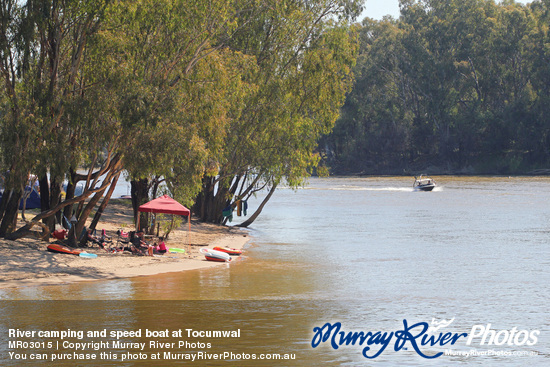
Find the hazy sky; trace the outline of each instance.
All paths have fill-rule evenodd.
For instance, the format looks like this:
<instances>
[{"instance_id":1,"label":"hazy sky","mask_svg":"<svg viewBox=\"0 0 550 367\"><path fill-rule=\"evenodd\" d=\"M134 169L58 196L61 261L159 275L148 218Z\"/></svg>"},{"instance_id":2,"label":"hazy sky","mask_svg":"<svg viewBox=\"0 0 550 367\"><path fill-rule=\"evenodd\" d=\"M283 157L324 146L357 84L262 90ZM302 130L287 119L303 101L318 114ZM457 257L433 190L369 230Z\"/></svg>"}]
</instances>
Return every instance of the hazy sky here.
<instances>
[{"instance_id":1,"label":"hazy sky","mask_svg":"<svg viewBox=\"0 0 550 367\"><path fill-rule=\"evenodd\" d=\"M383 16L388 14L396 18L399 16L399 0L366 0L365 9L358 21L362 21L366 17L370 17L376 19L382 19ZM516 2L527 4L526 3L532 2L532 0L516 0Z\"/></svg>"}]
</instances>

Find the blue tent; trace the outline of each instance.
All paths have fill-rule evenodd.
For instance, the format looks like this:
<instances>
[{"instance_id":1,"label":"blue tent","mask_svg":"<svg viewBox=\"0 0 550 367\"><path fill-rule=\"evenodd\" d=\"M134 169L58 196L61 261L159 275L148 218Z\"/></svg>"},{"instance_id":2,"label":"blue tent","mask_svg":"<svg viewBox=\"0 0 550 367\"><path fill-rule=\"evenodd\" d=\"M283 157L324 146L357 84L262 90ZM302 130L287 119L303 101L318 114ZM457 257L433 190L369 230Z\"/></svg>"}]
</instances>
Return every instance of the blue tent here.
<instances>
[{"instance_id":1,"label":"blue tent","mask_svg":"<svg viewBox=\"0 0 550 367\"><path fill-rule=\"evenodd\" d=\"M32 189L28 185L25 189L25 194L28 194L29 189L31 191L26 201L26 209L30 209L41 208L41 202L40 195L36 189ZM22 210L24 203L22 199L20 202L19 209Z\"/></svg>"}]
</instances>

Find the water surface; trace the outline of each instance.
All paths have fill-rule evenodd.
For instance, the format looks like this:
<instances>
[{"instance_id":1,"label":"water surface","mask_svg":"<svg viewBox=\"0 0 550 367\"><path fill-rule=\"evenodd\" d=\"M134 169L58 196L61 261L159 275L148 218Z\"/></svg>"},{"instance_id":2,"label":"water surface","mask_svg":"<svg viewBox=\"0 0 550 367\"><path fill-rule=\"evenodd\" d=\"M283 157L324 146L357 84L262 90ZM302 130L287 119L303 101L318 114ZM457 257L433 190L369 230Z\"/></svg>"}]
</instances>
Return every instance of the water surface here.
<instances>
[{"instance_id":1,"label":"water surface","mask_svg":"<svg viewBox=\"0 0 550 367\"><path fill-rule=\"evenodd\" d=\"M173 319L173 315L193 315L193 326L211 329L215 319L223 318L223 326L245 329L249 337L240 341L239 348L252 352L269 347L297 352L297 360L276 365L309 365L314 361L328 365L418 365L433 364L526 365L546 365L550 363L548 346L550 327L548 312L550 251L548 245L550 230L550 178L464 177L436 177L439 186L432 192L413 192L411 178L384 178L351 178L310 179L310 186L297 190L279 189L250 230L253 240L247 245L245 256L229 265L216 268L146 277L50 287L30 287L0 292L0 299L65 300L105 300L122 302L119 307L125 317L115 319L124 327L161 324L167 327L192 323L189 318ZM393 351L390 346L377 360L367 362L361 355L362 348L349 346L336 351L328 347L310 348L312 329L327 322L341 321L346 330L393 331L403 328L403 318L413 322L429 322L433 319L456 319L448 331L469 333L473 325L490 323L495 330L541 330L539 341L535 346L496 348L538 352L538 357L443 357L431 362L418 356L414 351ZM95 313L106 304L77 302L78 309ZM102 325L113 325L113 318L98 317ZM249 202L250 212L261 202L259 197ZM162 301L153 311L148 301ZM432 347L427 350L433 354L445 348ZM31 306L42 308L49 304L42 302ZM91 321L79 319L83 328ZM469 348L463 344L453 349ZM4 312L14 313L8 306Z\"/></svg>"}]
</instances>

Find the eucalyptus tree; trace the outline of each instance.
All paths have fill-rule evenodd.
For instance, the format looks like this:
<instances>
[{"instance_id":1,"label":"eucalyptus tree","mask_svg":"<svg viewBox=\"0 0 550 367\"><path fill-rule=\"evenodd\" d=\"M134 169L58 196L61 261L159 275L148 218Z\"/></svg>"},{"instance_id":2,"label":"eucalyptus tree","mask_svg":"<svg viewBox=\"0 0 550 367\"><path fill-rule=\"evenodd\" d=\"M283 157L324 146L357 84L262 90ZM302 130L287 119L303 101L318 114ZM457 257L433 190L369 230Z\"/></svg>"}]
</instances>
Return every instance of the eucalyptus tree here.
<instances>
[{"instance_id":1,"label":"eucalyptus tree","mask_svg":"<svg viewBox=\"0 0 550 367\"><path fill-rule=\"evenodd\" d=\"M405 32L394 18L386 18L380 21L365 18L359 31L360 48L357 63L354 69L355 80L353 89L349 94L341 110L341 114L331 134L323 139L323 145L327 162L336 174L357 174L377 171L387 173L399 173L399 171L388 172L388 167L401 167L411 156L410 134L413 121L418 109L414 102L411 80L402 68L410 61L404 55L405 51L402 40Z\"/></svg>"},{"instance_id":2,"label":"eucalyptus tree","mask_svg":"<svg viewBox=\"0 0 550 367\"><path fill-rule=\"evenodd\" d=\"M547 117L550 116L550 48L550 34L549 30L550 18L550 0L543 0L543 1L531 3L531 7L535 20L535 24L530 39L533 44L527 57L532 60L533 64L531 83L536 94L536 98L533 102L533 117L536 124L533 130L534 140L539 164L545 164L545 160L550 156L550 119Z\"/></svg>"},{"instance_id":3,"label":"eucalyptus tree","mask_svg":"<svg viewBox=\"0 0 550 367\"><path fill-rule=\"evenodd\" d=\"M197 198L194 210L203 221L219 223L223 221L222 210L236 206L239 200L247 198L266 187L269 191L264 201L244 226L252 222L280 183L284 181L292 187L298 186L308 174L307 170L318 163L318 157L314 153L320 136L329 132L337 116L345 95L351 85L351 68L355 60L356 45L354 32L348 27L348 20L360 12L360 1L323 1L291 2L268 1L263 3L270 5L261 13L247 14L241 17L249 26L236 33L229 44L231 49L238 50L255 58L258 69L247 75L246 82L258 88L247 96L244 109L230 120L230 126L224 139L222 149L209 156L209 164L202 181L202 189Z\"/></svg>"},{"instance_id":4,"label":"eucalyptus tree","mask_svg":"<svg viewBox=\"0 0 550 367\"><path fill-rule=\"evenodd\" d=\"M112 65L110 69L122 75L126 85L118 89L119 117L124 133L124 146L120 149L123 164L131 179L134 214L137 220L137 207L149 199L149 192L163 182L176 198L189 205L199 189L200 178L207 161L208 151L219 149L225 131L230 111L239 110L247 86L242 81L241 74L255 67L249 56L224 48L227 41L243 24L237 22L237 14L261 10L253 1L218 0L205 2L181 0L169 0L157 1L144 0L123 2L113 7L103 33L103 46L112 57L106 61Z\"/></svg>"},{"instance_id":5,"label":"eucalyptus tree","mask_svg":"<svg viewBox=\"0 0 550 367\"><path fill-rule=\"evenodd\" d=\"M39 217L45 219L45 231L53 226L52 214L62 209L59 202L62 182L69 167L77 163L73 158L79 157L82 146L78 143L79 121L69 117L70 112L81 97L82 86L79 80L88 38L98 31L108 0L77 1L18 1L5 0L0 4L1 31L0 38L0 72L3 83L2 92L5 112L1 117L2 161L4 170L8 171L4 195L0 209L1 222L0 236L14 231L19 198L31 172L37 174L40 179L42 209L44 214ZM83 201L88 193L74 202ZM37 218L32 221L36 224Z\"/></svg>"},{"instance_id":6,"label":"eucalyptus tree","mask_svg":"<svg viewBox=\"0 0 550 367\"><path fill-rule=\"evenodd\" d=\"M334 158L331 163L341 168L371 161L354 172L381 173L390 171L396 173L434 166L443 172L457 170L509 173L547 164L549 156L548 144L550 140L547 120L548 92L548 1L534 2L528 6L511 1L498 3L488 0L445 1L441 0L404 0L400 2L401 14L398 20L365 21L361 30L361 46L355 86L343 109L342 118L326 142Z\"/></svg>"}]
</instances>

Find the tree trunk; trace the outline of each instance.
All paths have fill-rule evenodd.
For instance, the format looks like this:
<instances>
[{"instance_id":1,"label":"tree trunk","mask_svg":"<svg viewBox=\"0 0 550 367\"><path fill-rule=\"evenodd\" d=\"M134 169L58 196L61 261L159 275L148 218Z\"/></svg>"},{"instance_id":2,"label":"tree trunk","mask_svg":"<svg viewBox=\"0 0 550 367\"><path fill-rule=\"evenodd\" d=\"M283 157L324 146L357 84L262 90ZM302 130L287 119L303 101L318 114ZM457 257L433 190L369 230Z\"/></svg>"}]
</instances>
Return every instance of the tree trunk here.
<instances>
[{"instance_id":1,"label":"tree trunk","mask_svg":"<svg viewBox=\"0 0 550 367\"><path fill-rule=\"evenodd\" d=\"M149 193L148 179L143 179L139 180L131 180L131 194L132 202L134 217L134 223L140 228L145 228L147 225L148 219L147 215L143 215L139 216L138 209L140 205L144 204L148 201L149 197L148 195ZM141 221L138 225L138 218Z\"/></svg>"},{"instance_id":2,"label":"tree trunk","mask_svg":"<svg viewBox=\"0 0 550 367\"><path fill-rule=\"evenodd\" d=\"M152 182L151 197L153 199L157 198L157 195L158 189L163 180L156 176L153 180ZM151 220L149 234L154 234L154 230L156 225L156 215L151 214L150 217L152 218Z\"/></svg>"},{"instance_id":3,"label":"tree trunk","mask_svg":"<svg viewBox=\"0 0 550 367\"><path fill-rule=\"evenodd\" d=\"M61 192L61 185L62 187L61 180L56 177L51 180L50 185L50 199L49 208L55 207L59 204L60 200ZM57 212L54 216L51 216L49 221L47 225L51 232L55 231L56 218L59 223L61 223L61 212Z\"/></svg>"},{"instance_id":4,"label":"tree trunk","mask_svg":"<svg viewBox=\"0 0 550 367\"><path fill-rule=\"evenodd\" d=\"M4 237L15 230L19 203L22 193L21 191L12 191L6 190L3 200L8 200L2 221L0 225L0 237Z\"/></svg>"},{"instance_id":5,"label":"tree trunk","mask_svg":"<svg viewBox=\"0 0 550 367\"><path fill-rule=\"evenodd\" d=\"M82 233L86 222L91 212L102 197L107 189L107 187L111 185L111 189L114 182L115 185L118 179L121 165L120 161L117 161L106 176L102 183L101 187L98 190L82 211L78 219L75 230L75 233L78 237ZM79 238L77 237L77 241Z\"/></svg>"},{"instance_id":6,"label":"tree trunk","mask_svg":"<svg viewBox=\"0 0 550 367\"><path fill-rule=\"evenodd\" d=\"M238 225L236 226L245 228L247 227L254 222L256 218L260 215L264 207L270 199L277 187L277 184L274 184L271 189L267 196L264 199L258 208L250 218L244 222Z\"/></svg>"},{"instance_id":7,"label":"tree trunk","mask_svg":"<svg viewBox=\"0 0 550 367\"><path fill-rule=\"evenodd\" d=\"M9 198L12 192L12 190L7 190L7 188L4 192L0 201L0 221L2 220L4 215L7 208L8 202L9 202Z\"/></svg>"},{"instance_id":8,"label":"tree trunk","mask_svg":"<svg viewBox=\"0 0 550 367\"><path fill-rule=\"evenodd\" d=\"M70 169L70 177L69 181L67 185L65 200L68 200L74 198L75 191L77 183L76 180L76 172L72 169ZM63 212L63 216L68 220L69 222L73 214L73 205L69 205L64 208Z\"/></svg>"},{"instance_id":9,"label":"tree trunk","mask_svg":"<svg viewBox=\"0 0 550 367\"><path fill-rule=\"evenodd\" d=\"M112 195L117 184L120 173L113 178L110 188L104 198L102 203L98 209L91 223L89 228L91 229L95 229L99 220L101 217L105 208L109 202Z\"/></svg>"},{"instance_id":10,"label":"tree trunk","mask_svg":"<svg viewBox=\"0 0 550 367\"><path fill-rule=\"evenodd\" d=\"M224 218L222 213L223 209L229 205L234 197L238 188L242 176L237 176L228 183L229 179L224 182L223 180L219 181L216 187L216 178L209 176L203 178L202 190L197 197L192 211L198 216L200 221L205 222L219 224L223 222Z\"/></svg>"},{"instance_id":11,"label":"tree trunk","mask_svg":"<svg viewBox=\"0 0 550 367\"><path fill-rule=\"evenodd\" d=\"M50 189L48 177L47 178L47 173L44 173L42 177L39 178L40 195L41 207L41 211L46 211L50 209L51 209L50 202ZM44 224L49 227L49 218L44 218L43 221Z\"/></svg>"},{"instance_id":12,"label":"tree trunk","mask_svg":"<svg viewBox=\"0 0 550 367\"><path fill-rule=\"evenodd\" d=\"M206 176L202 178L202 189L195 201L195 206L194 204L193 210L202 222L209 222L209 217L208 212L212 204L214 198L213 189L213 184L214 178L210 176Z\"/></svg>"},{"instance_id":13,"label":"tree trunk","mask_svg":"<svg viewBox=\"0 0 550 367\"><path fill-rule=\"evenodd\" d=\"M78 221L75 226L75 233L77 240L82 240L81 243L85 242L85 236L81 239L79 238L83 231L85 227L86 221L90 214L93 209L101 198L105 190L102 190L96 193L95 193L91 200L88 202L80 214Z\"/></svg>"},{"instance_id":14,"label":"tree trunk","mask_svg":"<svg viewBox=\"0 0 550 367\"><path fill-rule=\"evenodd\" d=\"M79 197L64 201L58 205L58 206L47 211L43 211L37 215L29 222L27 224L16 231L11 233L7 233L5 237L10 240L16 240L25 237L29 234L29 230L36 225L40 226L44 229L47 228L44 224L40 222L42 219L53 215L67 206L78 202L83 201L88 197L95 192L102 191L106 190L108 185L97 190L89 190L85 192ZM33 236L37 236L35 233Z\"/></svg>"},{"instance_id":15,"label":"tree trunk","mask_svg":"<svg viewBox=\"0 0 550 367\"><path fill-rule=\"evenodd\" d=\"M32 222L27 224L16 231L7 233L5 237L6 239L15 241L16 240L25 237L29 237L38 239L44 241L49 241L50 235L49 228L45 224L38 222ZM32 231L31 232L31 228L35 225L37 225L43 228L42 232Z\"/></svg>"},{"instance_id":16,"label":"tree trunk","mask_svg":"<svg viewBox=\"0 0 550 367\"><path fill-rule=\"evenodd\" d=\"M40 189L41 211L47 211L54 207L56 207L59 203L61 192L61 182L56 177L52 177L50 182L48 179L47 174L44 174L39 181ZM50 232L55 230L56 217L61 224L61 217L59 212L59 215L47 217L43 219L43 223L48 227Z\"/></svg>"}]
</instances>

